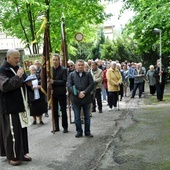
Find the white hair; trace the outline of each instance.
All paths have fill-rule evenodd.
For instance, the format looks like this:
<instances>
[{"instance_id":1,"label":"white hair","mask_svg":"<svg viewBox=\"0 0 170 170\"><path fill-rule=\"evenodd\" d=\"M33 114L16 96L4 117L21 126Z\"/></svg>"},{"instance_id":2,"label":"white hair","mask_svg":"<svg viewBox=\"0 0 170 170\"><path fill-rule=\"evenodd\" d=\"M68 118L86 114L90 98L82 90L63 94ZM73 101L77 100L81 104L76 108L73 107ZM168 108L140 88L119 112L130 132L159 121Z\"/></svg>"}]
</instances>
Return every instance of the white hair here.
<instances>
[{"instance_id":1,"label":"white hair","mask_svg":"<svg viewBox=\"0 0 170 170\"><path fill-rule=\"evenodd\" d=\"M84 62L85 66L88 66L89 68L89 64L86 62Z\"/></svg>"},{"instance_id":2,"label":"white hair","mask_svg":"<svg viewBox=\"0 0 170 170\"><path fill-rule=\"evenodd\" d=\"M116 66L117 63L114 61L112 61L110 65L112 67L114 64Z\"/></svg>"},{"instance_id":3,"label":"white hair","mask_svg":"<svg viewBox=\"0 0 170 170\"><path fill-rule=\"evenodd\" d=\"M154 69L154 66L152 65L149 66L150 69Z\"/></svg>"},{"instance_id":4,"label":"white hair","mask_svg":"<svg viewBox=\"0 0 170 170\"><path fill-rule=\"evenodd\" d=\"M74 66L74 62L72 60L68 60L67 64L68 63L69 64L73 64Z\"/></svg>"},{"instance_id":5,"label":"white hair","mask_svg":"<svg viewBox=\"0 0 170 170\"><path fill-rule=\"evenodd\" d=\"M33 70L33 69L37 70L37 67L35 65L31 65L29 68L29 70Z\"/></svg>"},{"instance_id":6,"label":"white hair","mask_svg":"<svg viewBox=\"0 0 170 170\"><path fill-rule=\"evenodd\" d=\"M40 64L39 60L35 60L34 63L35 65L36 63Z\"/></svg>"},{"instance_id":7,"label":"white hair","mask_svg":"<svg viewBox=\"0 0 170 170\"><path fill-rule=\"evenodd\" d=\"M118 67L121 68L121 64L120 63L116 63L116 66L120 66Z\"/></svg>"},{"instance_id":8,"label":"white hair","mask_svg":"<svg viewBox=\"0 0 170 170\"><path fill-rule=\"evenodd\" d=\"M16 49L9 49L6 54L6 57L11 56L11 54L16 53L20 54L18 50Z\"/></svg>"}]
</instances>

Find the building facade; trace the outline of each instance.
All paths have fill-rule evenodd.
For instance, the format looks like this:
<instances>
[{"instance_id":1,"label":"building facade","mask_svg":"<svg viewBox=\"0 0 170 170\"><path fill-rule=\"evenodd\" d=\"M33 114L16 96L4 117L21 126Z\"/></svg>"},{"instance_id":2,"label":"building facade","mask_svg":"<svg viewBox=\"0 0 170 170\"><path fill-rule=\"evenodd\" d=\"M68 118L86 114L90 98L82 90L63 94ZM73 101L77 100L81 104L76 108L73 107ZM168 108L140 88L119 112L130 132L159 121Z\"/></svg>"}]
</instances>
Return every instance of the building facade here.
<instances>
[{"instance_id":1,"label":"building facade","mask_svg":"<svg viewBox=\"0 0 170 170\"><path fill-rule=\"evenodd\" d=\"M9 36L8 37L5 33L1 32L0 33L0 49L9 49L20 48L24 48L25 45L21 42L21 40L15 37Z\"/></svg>"}]
</instances>

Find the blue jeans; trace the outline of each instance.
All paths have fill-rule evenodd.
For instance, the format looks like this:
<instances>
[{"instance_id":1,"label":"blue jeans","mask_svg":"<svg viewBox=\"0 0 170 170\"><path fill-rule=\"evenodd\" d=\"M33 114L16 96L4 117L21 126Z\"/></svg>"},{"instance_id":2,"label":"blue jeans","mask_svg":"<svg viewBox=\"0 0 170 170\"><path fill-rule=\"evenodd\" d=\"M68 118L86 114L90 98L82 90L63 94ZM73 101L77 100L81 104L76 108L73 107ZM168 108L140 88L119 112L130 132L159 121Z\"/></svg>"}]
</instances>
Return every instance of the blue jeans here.
<instances>
[{"instance_id":1,"label":"blue jeans","mask_svg":"<svg viewBox=\"0 0 170 170\"><path fill-rule=\"evenodd\" d=\"M105 90L104 85L102 85L102 99L105 100L106 100L107 93L106 92L106 88Z\"/></svg>"},{"instance_id":2,"label":"blue jeans","mask_svg":"<svg viewBox=\"0 0 170 170\"><path fill-rule=\"evenodd\" d=\"M143 90L143 82L141 83L134 83L134 87L132 93L132 97L135 97L136 91L138 87L139 89L139 97L141 97Z\"/></svg>"},{"instance_id":3,"label":"blue jeans","mask_svg":"<svg viewBox=\"0 0 170 170\"><path fill-rule=\"evenodd\" d=\"M90 134L90 111L91 103L80 105L78 105L74 103L72 105L74 113L75 121L76 130L78 134L82 134L83 133L82 124L80 116L81 112L81 107L82 107L84 115L85 123L85 133L86 135Z\"/></svg>"}]
</instances>

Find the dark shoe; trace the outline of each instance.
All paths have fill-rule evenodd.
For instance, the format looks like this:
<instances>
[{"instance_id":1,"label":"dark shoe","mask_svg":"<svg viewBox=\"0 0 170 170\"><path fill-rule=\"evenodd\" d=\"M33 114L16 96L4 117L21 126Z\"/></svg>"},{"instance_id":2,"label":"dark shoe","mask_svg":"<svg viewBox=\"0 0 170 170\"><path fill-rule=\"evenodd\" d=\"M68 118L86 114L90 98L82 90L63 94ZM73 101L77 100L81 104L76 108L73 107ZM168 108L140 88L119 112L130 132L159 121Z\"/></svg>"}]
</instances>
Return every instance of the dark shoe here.
<instances>
[{"instance_id":1,"label":"dark shoe","mask_svg":"<svg viewBox=\"0 0 170 170\"><path fill-rule=\"evenodd\" d=\"M134 98L132 95L131 98Z\"/></svg>"},{"instance_id":2,"label":"dark shoe","mask_svg":"<svg viewBox=\"0 0 170 170\"><path fill-rule=\"evenodd\" d=\"M61 129L57 128L56 127L55 132L59 132L60 130Z\"/></svg>"},{"instance_id":3,"label":"dark shoe","mask_svg":"<svg viewBox=\"0 0 170 170\"><path fill-rule=\"evenodd\" d=\"M77 138L83 137L82 136L82 134L77 133L75 136Z\"/></svg>"},{"instance_id":4,"label":"dark shoe","mask_svg":"<svg viewBox=\"0 0 170 170\"><path fill-rule=\"evenodd\" d=\"M33 121L32 125L36 125L37 124L36 121Z\"/></svg>"},{"instance_id":5,"label":"dark shoe","mask_svg":"<svg viewBox=\"0 0 170 170\"><path fill-rule=\"evenodd\" d=\"M91 133L89 134L85 134L86 137L92 138L93 136Z\"/></svg>"},{"instance_id":6,"label":"dark shoe","mask_svg":"<svg viewBox=\"0 0 170 170\"><path fill-rule=\"evenodd\" d=\"M60 130L59 125L57 124L55 124L55 132L61 131Z\"/></svg>"},{"instance_id":7,"label":"dark shoe","mask_svg":"<svg viewBox=\"0 0 170 170\"><path fill-rule=\"evenodd\" d=\"M39 122L41 123L39 124L44 125L44 122L42 121Z\"/></svg>"},{"instance_id":8,"label":"dark shoe","mask_svg":"<svg viewBox=\"0 0 170 170\"><path fill-rule=\"evenodd\" d=\"M103 113L102 110L99 110L99 113Z\"/></svg>"},{"instance_id":9,"label":"dark shoe","mask_svg":"<svg viewBox=\"0 0 170 170\"><path fill-rule=\"evenodd\" d=\"M92 112L96 112L95 108L94 110L93 108Z\"/></svg>"},{"instance_id":10,"label":"dark shoe","mask_svg":"<svg viewBox=\"0 0 170 170\"><path fill-rule=\"evenodd\" d=\"M50 133L58 132L60 131L59 127L55 129L54 132L52 131L54 130L50 131L52 132Z\"/></svg>"},{"instance_id":11,"label":"dark shoe","mask_svg":"<svg viewBox=\"0 0 170 170\"><path fill-rule=\"evenodd\" d=\"M9 164L15 166L22 164L21 163L21 161L8 160Z\"/></svg>"},{"instance_id":12,"label":"dark shoe","mask_svg":"<svg viewBox=\"0 0 170 170\"><path fill-rule=\"evenodd\" d=\"M58 132L60 131L60 129L56 129L53 131L52 129L51 133Z\"/></svg>"},{"instance_id":13,"label":"dark shoe","mask_svg":"<svg viewBox=\"0 0 170 170\"><path fill-rule=\"evenodd\" d=\"M49 117L48 113L45 113L45 117Z\"/></svg>"},{"instance_id":14,"label":"dark shoe","mask_svg":"<svg viewBox=\"0 0 170 170\"><path fill-rule=\"evenodd\" d=\"M68 129L64 129L63 132L64 133L68 133Z\"/></svg>"},{"instance_id":15,"label":"dark shoe","mask_svg":"<svg viewBox=\"0 0 170 170\"><path fill-rule=\"evenodd\" d=\"M32 158L30 156L26 155L24 155L24 157L23 161L32 161Z\"/></svg>"}]
</instances>

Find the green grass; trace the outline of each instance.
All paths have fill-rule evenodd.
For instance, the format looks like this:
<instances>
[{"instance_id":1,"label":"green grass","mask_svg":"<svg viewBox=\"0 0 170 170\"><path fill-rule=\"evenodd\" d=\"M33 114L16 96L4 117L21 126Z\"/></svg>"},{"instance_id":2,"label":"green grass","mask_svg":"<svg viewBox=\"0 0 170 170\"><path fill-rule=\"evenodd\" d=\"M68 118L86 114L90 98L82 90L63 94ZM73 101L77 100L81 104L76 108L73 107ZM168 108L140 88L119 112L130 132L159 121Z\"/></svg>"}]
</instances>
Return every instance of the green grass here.
<instances>
[{"instance_id":1,"label":"green grass","mask_svg":"<svg viewBox=\"0 0 170 170\"><path fill-rule=\"evenodd\" d=\"M168 162L164 162L163 165L163 167L160 167L163 168L164 166L165 169L163 170L169 170L170 168L170 162L166 161Z\"/></svg>"},{"instance_id":2,"label":"green grass","mask_svg":"<svg viewBox=\"0 0 170 170\"><path fill-rule=\"evenodd\" d=\"M145 99L144 102L146 105L150 105L154 104L152 105L161 104L166 103L164 104L170 103L170 95L164 95L164 100L166 101L157 101L157 97L155 96L150 96L150 97Z\"/></svg>"}]
</instances>

